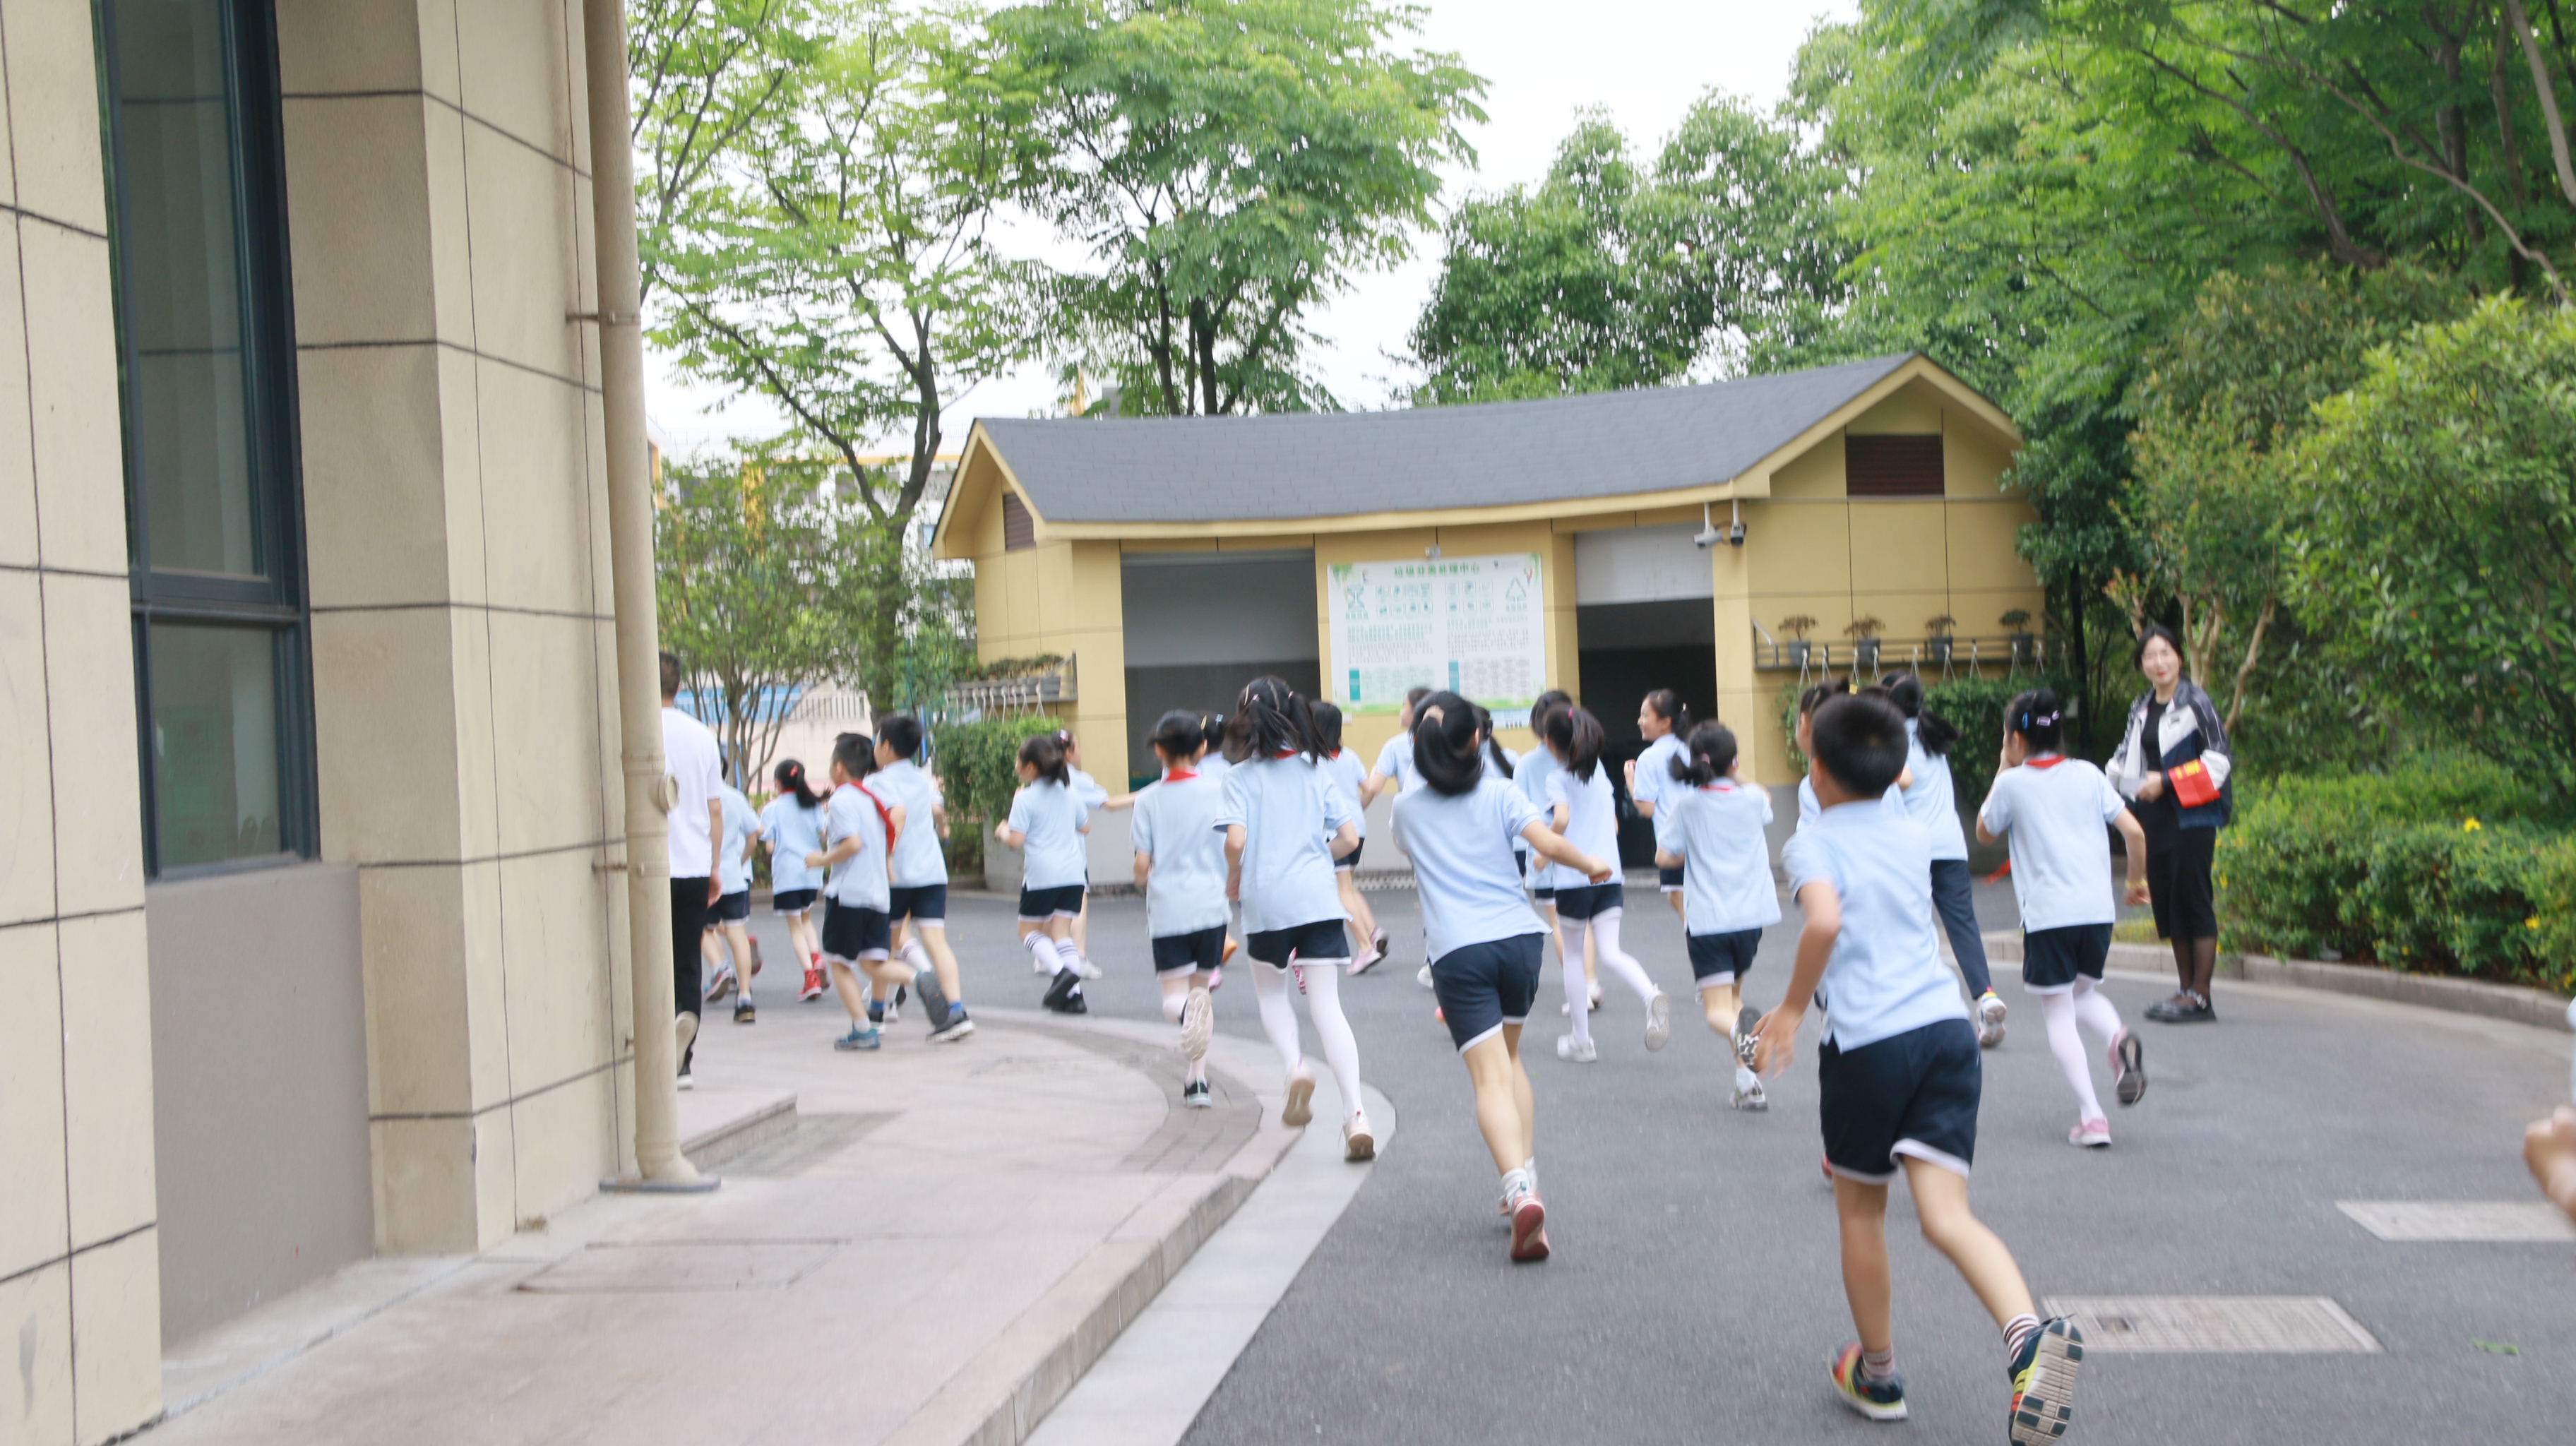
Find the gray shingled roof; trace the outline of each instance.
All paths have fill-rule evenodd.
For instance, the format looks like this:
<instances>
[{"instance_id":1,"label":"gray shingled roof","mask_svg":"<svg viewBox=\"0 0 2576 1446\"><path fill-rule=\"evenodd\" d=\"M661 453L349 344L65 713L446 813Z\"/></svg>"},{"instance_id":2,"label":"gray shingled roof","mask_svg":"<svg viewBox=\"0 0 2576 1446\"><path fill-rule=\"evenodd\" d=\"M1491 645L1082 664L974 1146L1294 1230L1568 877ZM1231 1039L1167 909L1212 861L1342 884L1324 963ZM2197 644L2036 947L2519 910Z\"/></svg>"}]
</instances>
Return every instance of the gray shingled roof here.
<instances>
[{"instance_id":1,"label":"gray shingled roof","mask_svg":"<svg viewBox=\"0 0 2576 1446\"><path fill-rule=\"evenodd\" d=\"M1367 412L1200 418L978 420L1042 517L1060 523L1267 521L1477 505L1513 505L1713 485L1733 479L1912 359L1910 354L1716 383L1518 402Z\"/></svg>"}]
</instances>

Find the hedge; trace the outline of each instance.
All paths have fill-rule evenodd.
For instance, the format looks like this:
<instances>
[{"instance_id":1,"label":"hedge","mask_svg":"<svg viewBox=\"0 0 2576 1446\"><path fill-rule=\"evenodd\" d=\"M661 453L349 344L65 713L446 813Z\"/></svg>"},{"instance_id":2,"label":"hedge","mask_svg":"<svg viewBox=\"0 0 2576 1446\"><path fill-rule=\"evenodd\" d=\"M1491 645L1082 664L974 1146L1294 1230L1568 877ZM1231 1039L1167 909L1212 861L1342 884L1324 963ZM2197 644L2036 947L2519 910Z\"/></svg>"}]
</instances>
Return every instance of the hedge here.
<instances>
[{"instance_id":1,"label":"hedge","mask_svg":"<svg viewBox=\"0 0 2576 1446\"><path fill-rule=\"evenodd\" d=\"M1059 720L1044 714L1018 714L965 723L941 724L934 729L934 768L940 780L951 819L948 859L952 871L970 875L982 872L985 842L994 824L1007 816L1010 802L1020 783L1016 770L1018 750L1024 738L1061 727Z\"/></svg>"},{"instance_id":2,"label":"hedge","mask_svg":"<svg viewBox=\"0 0 2576 1446\"><path fill-rule=\"evenodd\" d=\"M1960 737L1947 754L1956 798L1963 809L1975 809L1990 789L2001 749L2003 708L2023 691L2044 684L2063 687L2063 679L2022 677L2010 681L1964 676L1928 685L1924 691L1925 707L1958 728ZM1796 708L1801 689L1794 683L1784 686L1778 697L1788 758L1794 772L1803 777L1807 764L1796 743Z\"/></svg>"},{"instance_id":3,"label":"hedge","mask_svg":"<svg viewBox=\"0 0 2576 1446\"><path fill-rule=\"evenodd\" d=\"M2576 835L2561 805L2492 762L2467 756L2411 758L2385 773L2252 781L2239 788L2236 821L2219 836L2216 868L2223 942L2229 949L2313 958L2331 954L2408 970L2448 973L2535 985L2563 993L2576 989Z\"/></svg>"}]
</instances>

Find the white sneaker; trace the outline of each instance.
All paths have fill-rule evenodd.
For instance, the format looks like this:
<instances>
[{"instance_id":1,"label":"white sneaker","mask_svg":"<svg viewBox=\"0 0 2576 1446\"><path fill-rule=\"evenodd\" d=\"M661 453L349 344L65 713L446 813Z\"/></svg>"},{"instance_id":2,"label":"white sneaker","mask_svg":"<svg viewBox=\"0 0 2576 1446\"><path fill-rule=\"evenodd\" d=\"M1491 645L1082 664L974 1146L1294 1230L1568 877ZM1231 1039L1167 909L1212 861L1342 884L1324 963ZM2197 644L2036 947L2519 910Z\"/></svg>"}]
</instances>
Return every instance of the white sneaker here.
<instances>
[{"instance_id":1,"label":"white sneaker","mask_svg":"<svg viewBox=\"0 0 2576 1446\"><path fill-rule=\"evenodd\" d=\"M1669 995L1659 991L1648 1002L1649 1017L1644 1032L1644 1045L1649 1052L1660 1051L1668 1043L1671 1030L1671 1007Z\"/></svg>"},{"instance_id":2,"label":"white sneaker","mask_svg":"<svg viewBox=\"0 0 2576 1446\"><path fill-rule=\"evenodd\" d=\"M1076 971L1079 977L1087 981L1100 979L1102 971L1084 956L1076 955Z\"/></svg>"},{"instance_id":3,"label":"white sneaker","mask_svg":"<svg viewBox=\"0 0 2576 1446\"><path fill-rule=\"evenodd\" d=\"M2008 1011L2006 1004L1991 989L1979 999L1976 1006L1978 1039L1981 1048L1991 1049L2000 1044L2005 1035L2005 1021Z\"/></svg>"},{"instance_id":4,"label":"white sneaker","mask_svg":"<svg viewBox=\"0 0 2576 1446\"><path fill-rule=\"evenodd\" d=\"M1555 1046L1558 1059L1569 1062L1588 1063L1597 1061L1597 1043L1589 1038L1579 1040L1570 1034L1559 1037Z\"/></svg>"},{"instance_id":5,"label":"white sneaker","mask_svg":"<svg viewBox=\"0 0 2576 1446\"><path fill-rule=\"evenodd\" d=\"M1184 1057L1193 1062L1205 1058L1212 1036L1212 998L1207 990L1195 988L1187 993L1181 1020L1181 1044Z\"/></svg>"},{"instance_id":6,"label":"white sneaker","mask_svg":"<svg viewBox=\"0 0 2576 1446\"><path fill-rule=\"evenodd\" d=\"M1417 974L1417 980L1424 989L1434 989L1432 969L1427 962Z\"/></svg>"},{"instance_id":7,"label":"white sneaker","mask_svg":"<svg viewBox=\"0 0 2576 1446\"><path fill-rule=\"evenodd\" d=\"M1312 1120L1311 1098L1315 1085L1315 1079L1310 1066L1302 1062L1288 1078L1286 1099L1280 1118L1284 1125L1294 1128L1302 1128Z\"/></svg>"},{"instance_id":8,"label":"white sneaker","mask_svg":"<svg viewBox=\"0 0 2576 1446\"><path fill-rule=\"evenodd\" d=\"M1740 1072L1732 1100L1733 1107L1739 1111L1754 1112L1767 1111L1768 1104L1766 1092L1758 1077L1749 1078Z\"/></svg>"},{"instance_id":9,"label":"white sneaker","mask_svg":"<svg viewBox=\"0 0 2576 1446\"><path fill-rule=\"evenodd\" d=\"M675 1016L675 1054L685 1059L699 1029L700 1017L697 1013L683 1013Z\"/></svg>"},{"instance_id":10,"label":"white sneaker","mask_svg":"<svg viewBox=\"0 0 2576 1446\"><path fill-rule=\"evenodd\" d=\"M1364 1111L1355 1111L1343 1126L1346 1162L1365 1162L1373 1159L1375 1154L1375 1140Z\"/></svg>"}]
</instances>

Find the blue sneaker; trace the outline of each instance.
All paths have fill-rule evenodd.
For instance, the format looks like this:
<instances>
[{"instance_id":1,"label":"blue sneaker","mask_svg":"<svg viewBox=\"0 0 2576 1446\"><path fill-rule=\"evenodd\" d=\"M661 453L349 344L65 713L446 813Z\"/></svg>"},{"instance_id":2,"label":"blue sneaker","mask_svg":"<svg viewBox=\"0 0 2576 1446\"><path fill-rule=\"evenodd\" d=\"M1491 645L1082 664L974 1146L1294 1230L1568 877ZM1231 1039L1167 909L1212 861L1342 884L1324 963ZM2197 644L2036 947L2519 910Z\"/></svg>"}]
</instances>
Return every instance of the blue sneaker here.
<instances>
[{"instance_id":1,"label":"blue sneaker","mask_svg":"<svg viewBox=\"0 0 2576 1446\"><path fill-rule=\"evenodd\" d=\"M2008 1417L2008 1439L2018 1446L2048 1446L2063 1437L2071 1424L2073 1383L2084 1356L2083 1337L2072 1321L2060 1316L2044 1322L2009 1362L2013 1395Z\"/></svg>"},{"instance_id":2,"label":"blue sneaker","mask_svg":"<svg viewBox=\"0 0 2576 1446\"><path fill-rule=\"evenodd\" d=\"M1885 1422L1906 1420L1908 1415L1901 1374L1883 1379L1867 1378L1862 1371L1862 1348L1857 1341L1846 1345L1829 1364L1830 1374L1838 1396L1844 1403L1870 1420Z\"/></svg>"},{"instance_id":3,"label":"blue sneaker","mask_svg":"<svg viewBox=\"0 0 2576 1446\"><path fill-rule=\"evenodd\" d=\"M881 1034L877 1028L854 1026L849 1033L836 1040L834 1046L836 1050L849 1051L875 1050L881 1048Z\"/></svg>"}]
</instances>

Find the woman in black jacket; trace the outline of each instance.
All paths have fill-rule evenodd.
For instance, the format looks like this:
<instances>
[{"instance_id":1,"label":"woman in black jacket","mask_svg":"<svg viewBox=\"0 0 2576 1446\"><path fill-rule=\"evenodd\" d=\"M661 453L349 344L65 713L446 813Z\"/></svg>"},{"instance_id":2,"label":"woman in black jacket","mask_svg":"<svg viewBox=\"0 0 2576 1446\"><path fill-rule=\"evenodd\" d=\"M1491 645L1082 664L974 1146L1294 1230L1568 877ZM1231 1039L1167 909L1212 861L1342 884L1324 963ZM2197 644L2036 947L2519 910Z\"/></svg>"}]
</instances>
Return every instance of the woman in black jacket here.
<instances>
[{"instance_id":1,"label":"woman in black jacket","mask_svg":"<svg viewBox=\"0 0 2576 1446\"><path fill-rule=\"evenodd\" d=\"M2210 995L2217 935L2212 874L2216 833L2230 821L2232 766L2223 724L2206 691L2183 675L2182 655L2172 632L2151 624L2139 638L2134 661L2152 686L2131 705L2122 742L2106 770L2113 784L2132 801L2146 836L2146 865L2157 932L2172 946L2179 982L2177 994L2146 1009L2148 1019L2180 1023L2215 1021ZM2177 798L2169 774L2197 759L2218 794L2196 806L2184 807Z\"/></svg>"}]
</instances>

